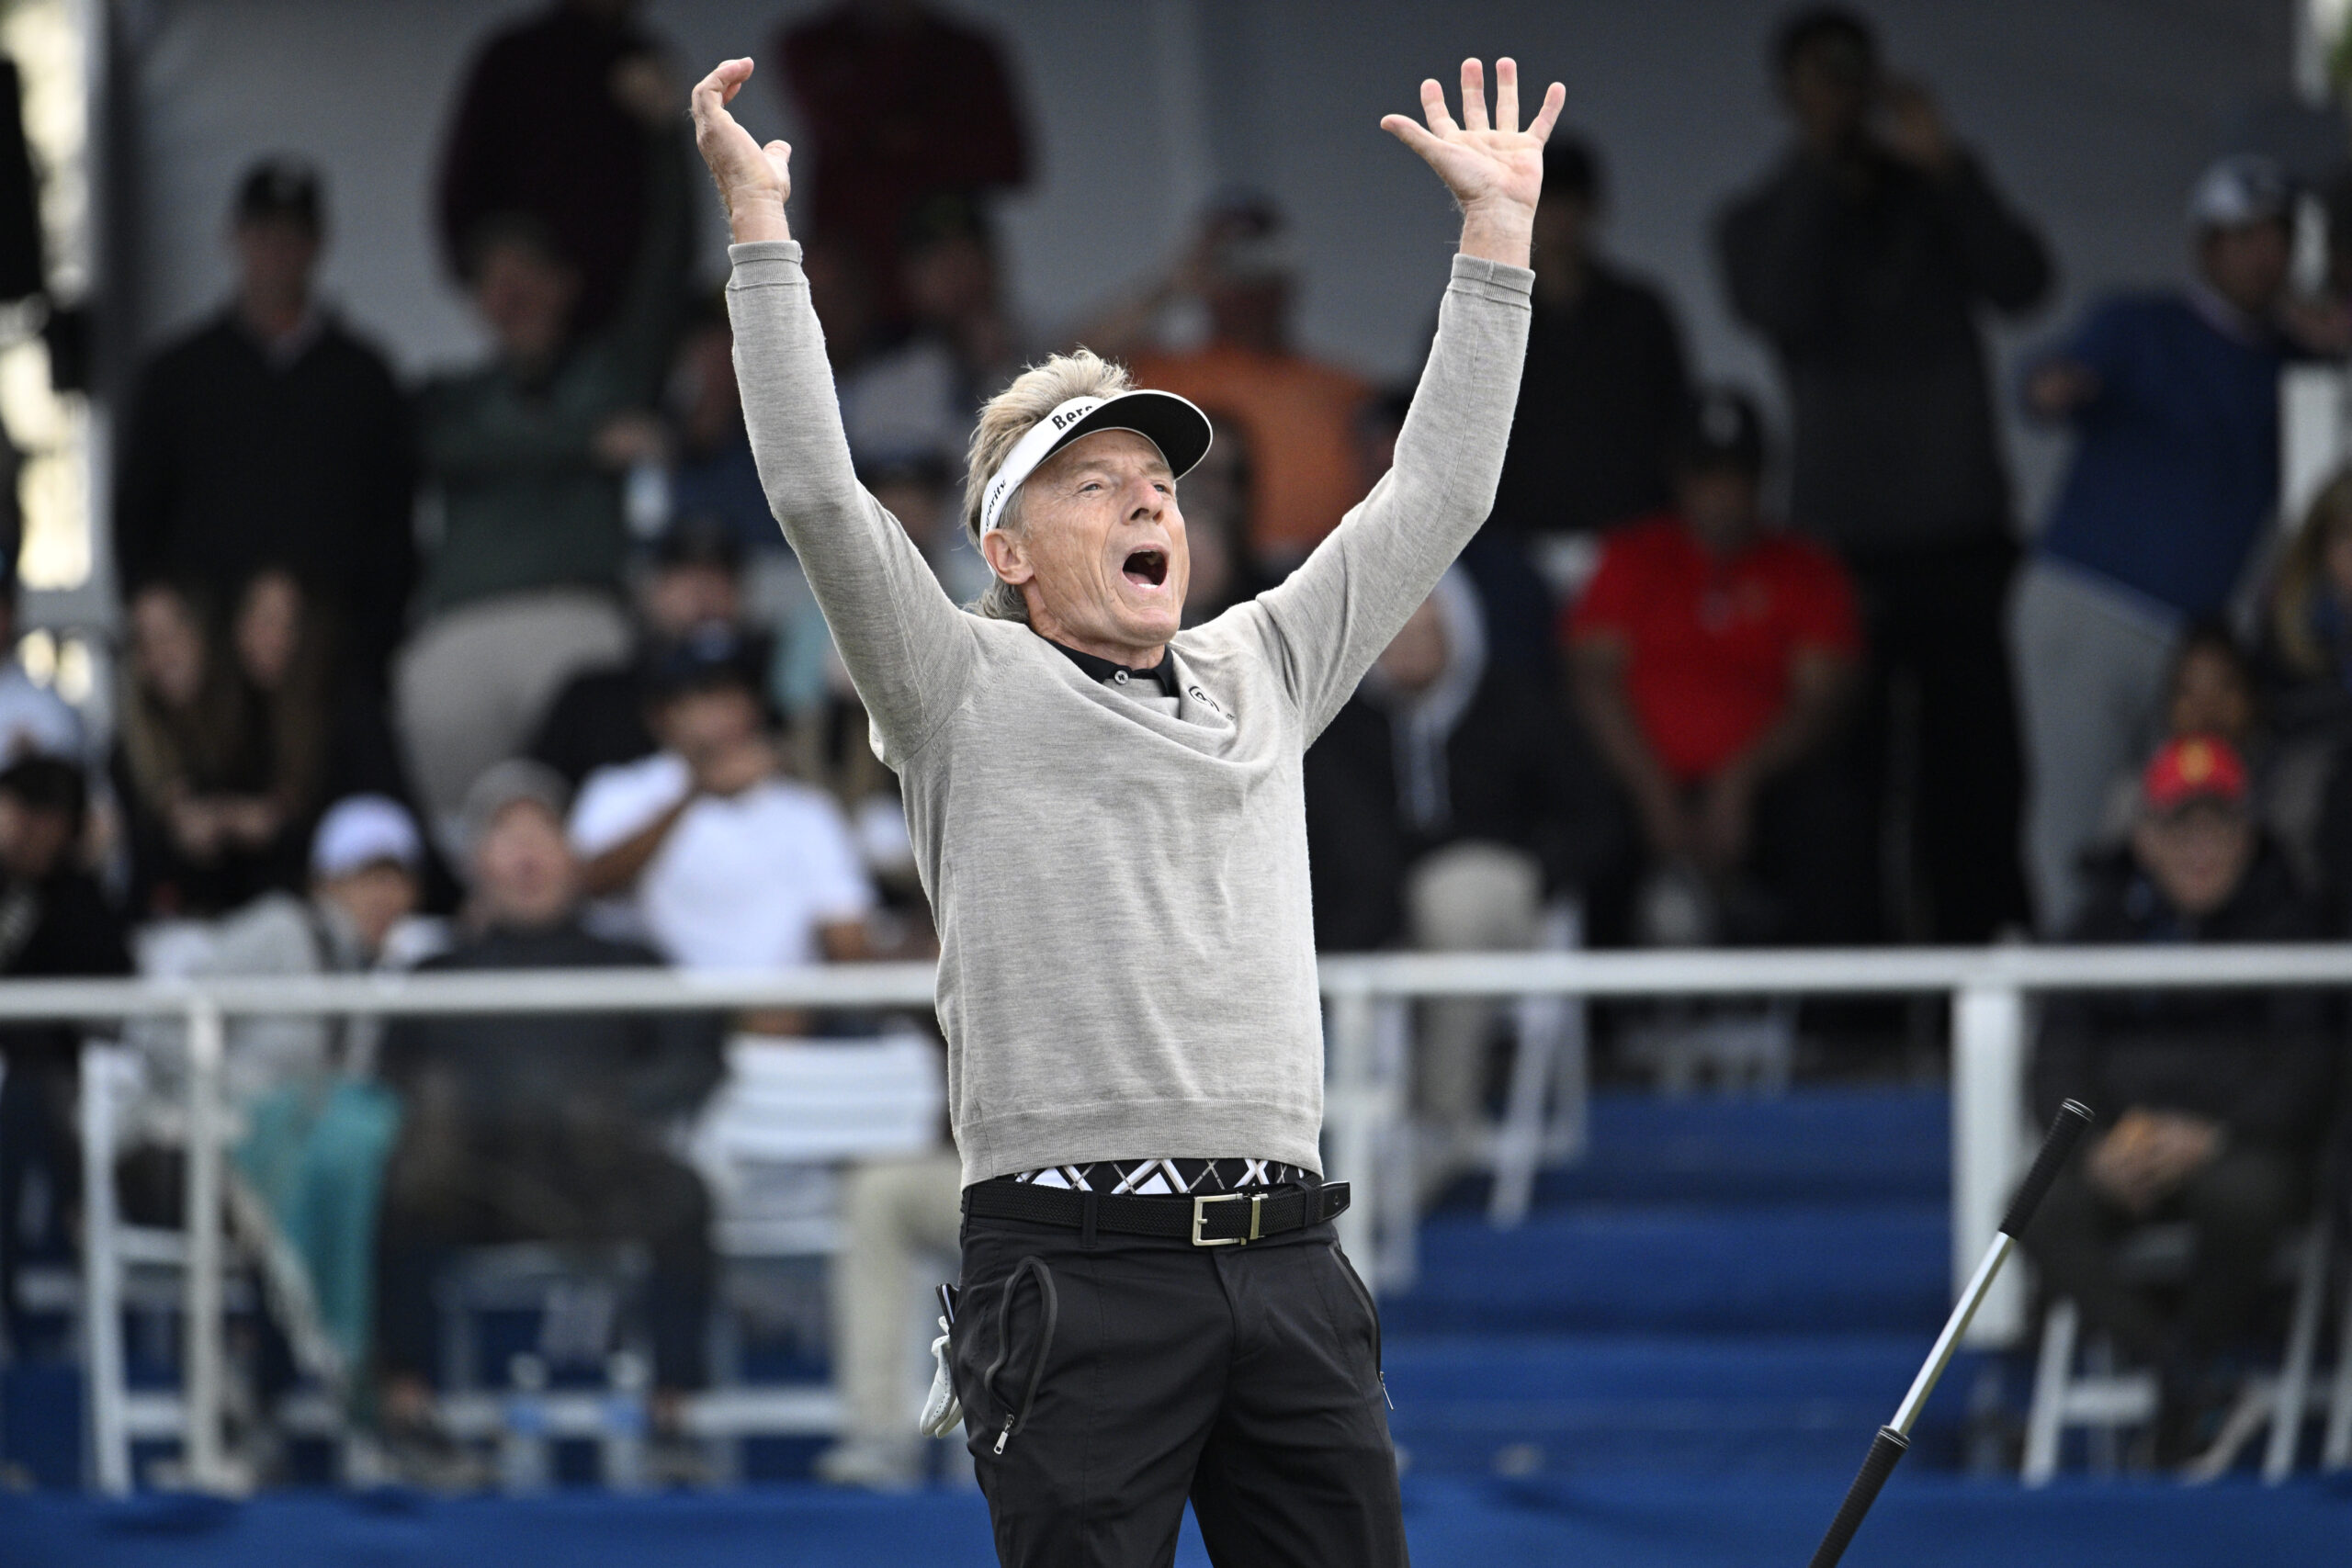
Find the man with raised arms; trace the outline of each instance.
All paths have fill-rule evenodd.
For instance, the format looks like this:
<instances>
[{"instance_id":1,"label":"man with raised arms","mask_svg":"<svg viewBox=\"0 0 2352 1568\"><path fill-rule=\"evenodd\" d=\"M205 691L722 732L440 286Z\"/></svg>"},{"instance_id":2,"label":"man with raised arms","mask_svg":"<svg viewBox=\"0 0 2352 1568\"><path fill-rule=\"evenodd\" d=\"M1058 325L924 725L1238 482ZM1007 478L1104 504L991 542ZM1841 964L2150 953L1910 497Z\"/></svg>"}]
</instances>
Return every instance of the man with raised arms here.
<instances>
[{"instance_id":1,"label":"man with raised arms","mask_svg":"<svg viewBox=\"0 0 2352 1568\"><path fill-rule=\"evenodd\" d=\"M786 222L789 148L757 145L727 111L753 66L724 62L695 89L696 134L732 223L730 307L744 412L768 499L804 569L871 716L879 756L897 773L942 944L937 997L964 1185L960 1303L945 1356L1004 1563L1135 1565L1169 1562L1187 1496L1219 1565L1402 1565L1406 1555L1373 1303L1333 1239L1346 1188L1320 1180L1323 1065L1302 790L1302 754L1489 512L1510 429L1529 322L1531 229L1559 85L1522 131L1514 62L1498 62L1491 124L1480 62L1464 62L1459 125L1434 80L1420 88L1426 126L1393 114L1381 124L1432 165L1462 209L1463 231L1429 360L1388 473L1285 583L1193 629L1180 630L1189 563L1176 483L1209 445L1207 419L1180 397L1130 388L1124 369L1082 351L1034 367L983 409L971 445L965 520L997 580L972 611L953 604L902 528L856 483L800 258Z\"/></svg>"}]
</instances>

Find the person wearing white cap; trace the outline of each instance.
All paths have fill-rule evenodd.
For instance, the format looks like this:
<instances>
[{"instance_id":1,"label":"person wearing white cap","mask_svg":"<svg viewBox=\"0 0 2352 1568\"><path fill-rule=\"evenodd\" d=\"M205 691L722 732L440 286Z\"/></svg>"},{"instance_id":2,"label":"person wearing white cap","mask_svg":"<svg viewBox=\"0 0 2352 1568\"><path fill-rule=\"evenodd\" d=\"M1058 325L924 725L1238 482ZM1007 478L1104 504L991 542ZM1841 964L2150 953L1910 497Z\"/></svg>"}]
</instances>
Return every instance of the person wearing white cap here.
<instances>
[{"instance_id":1,"label":"person wearing white cap","mask_svg":"<svg viewBox=\"0 0 2352 1568\"><path fill-rule=\"evenodd\" d=\"M2185 209L2194 272L2186 287L2116 295L2097 302L2066 337L2030 360L2023 382L2028 414L2067 428L2075 438L2070 465L2013 601L2011 637L2019 691L2028 785L2024 850L2044 931L2065 930L2084 894L2080 857L2098 828L2110 781L2154 743L2159 695L2181 632L2223 614L2278 504L2279 372L2295 351L2283 311L2291 260L2294 192L2283 172L2267 158L2244 154L2219 159L2194 184Z\"/></svg>"},{"instance_id":2,"label":"person wearing white cap","mask_svg":"<svg viewBox=\"0 0 2352 1568\"><path fill-rule=\"evenodd\" d=\"M1390 471L1283 584L1200 626L1180 629L1190 565L1177 483L1209 445L1208 421L1182 398L1131 387L1122 368L1083 352L1035 366L984 408L970 449L966 521L996 580L971 614L950 602L904 531L857 485L786 208L789 148L758 145L727 113L752 62L720 64L694 92L699 145L731 218L729 307L747 423L764 486L870 715L881 761L897 771L942 946L937 1004L949 1054L950 1112L965 1179L960 1294L926 1428L945 1435L958 1406L1005 1563L1167 1562L1188 1499L1220 1564L1402 1564L1406 1558L1394 1454L1385 1417L1376 1314L1330 1229L1346 1189L1320 1179L1323 1063L1302 790L1302 755L1490 511L1525 354L1542 150L1565 96L1556 83L1522 131L1516 64L1498 61L1491 124L1481 62L1464 61L1459 125L1435 80L1421 84L1425 124L1394 114L1381 123L1434 167L1464 214L1436 336Z\"/></svg>"},{"instance_id":3,"label":"person wearing white cap","mask_svg":"<svg viewBox=\"0 0 2352 1568\"><path fill-rule=\"evenodd\" d=\"M249 1130L235 1152L240 1174L289 1246L272 1254L275 1268L288 1256L300 1260L319 1327L350 1369L366 1364L374 1297L372 1246L378 1196L398 1122L397 1105L371 1078L377 1020L293 1018L236 1021L228 1039L227 1084ZM219 922L212 947L195 973L219 976L291 976L369 971L384 962L394 932L416 909L423 851L418 828L404 807L384 795L346 796L328 810L312 837L309 896L271 893Z\"/></svg>"}]
</instances>

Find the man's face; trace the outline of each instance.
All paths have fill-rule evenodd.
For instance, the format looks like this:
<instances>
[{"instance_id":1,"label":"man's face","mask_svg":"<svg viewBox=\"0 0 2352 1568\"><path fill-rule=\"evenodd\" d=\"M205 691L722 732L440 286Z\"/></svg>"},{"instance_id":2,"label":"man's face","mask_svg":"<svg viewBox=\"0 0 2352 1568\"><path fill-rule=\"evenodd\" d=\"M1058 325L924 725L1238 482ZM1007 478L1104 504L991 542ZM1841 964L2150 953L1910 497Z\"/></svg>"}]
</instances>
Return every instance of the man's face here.
<instances>
[{"instance_id":1,"label":"man's face","mask_svg":"<svg viewBox=\"0 0 2352 1568\"><path fill-rule=\"evenodd\" d=\"M11 877L35 882L45 880L62 867L74 844L74 823L65 812L32 807L10 793L0 792L0 865Z\"/></svg>"},{"instance_id":2,"label":"man's face","mask_svg":"<svg viewBox=\"0 0 2352 1568\"><path fill-rule=\"evenodd\" d=\"M1726 550L1737 547L1753 534L1758 520L1758 485L1755 476L1739 468L1721 463L1684 470L1675 480L1681 513L1700 538L1712 548Z\"/></svg>"},{"instance_id":3,"label":"man's face","mask_svg":"<svg viewBox=\"0 0 2352 1568\"><path fill-rule=\"evenodd\" d=\"M653 728L665 749L693 762L749 740L760 731L762 716L756 696L740 686L720 685L681 693L663 703L654 715Z\"/></svg>"},{"instance_id":4,"label":"man's face","mask_svg":"<svg viewBox=\"0 0 2352 1568\"><path fill-rule=\"evenodd\" d=\"M736 576L720 566L701 561L659 567L645 588L645 614L653 629L663 637L678 638L702 626L733 626L740 616L741 596Z\"/></svg>"},{"instance_id":5,"label":"man's face","mask_svg":"<svg viewBox=\"0 0 2352 1568\"><path fill-rule=\"evenodd\" d=\"M985 535L982 547L998 576L1022 589L1030 603L1033 624L1042 635L1076 646L1143 653L1159 649L1179 628L1191 570L1186 536L1170 467L1154 444L1136 432L1112 430L1084 435L1035 471L1021 489L1017 526Z\"/></svg>"},{"instance_id":6,"label":"man's face","mask_svg":"<svg viewBox=\"0 0 2352 1568\"><path fill-rule=\"evenodd\" d=\"M2170 813L2146 818L2134 829L2133 848L2138 862L2175 909L2192 918L2210 914L2225 904L2239 886L2253 857L2256 840L2253 824L2244 810L2218 802L2196 802Z\"/></svg>"},{"instance_id":7,"label":"man's face","mask_svg":"<svg viewBox=\"0 0 2352 1568\"><path fill-rule=\"evenodd\" d=\"M2205 230L2199 243L2199 266L2209 285L2247 316L2264 317L2275 310L2288 282L2292 258L2292 241L2288 224L2280 220Z\"/></svg>"},{"instance_id":8,"label":"man's face","mask_svg":"<svg viewBox=\"0 0 2352 1568\"><path fill-rule=\"evenodd\" d=\"M580 288L577 276L571 268L527 244L509 242L491 244L480 257L472 288L478 310L505 358L527 364L542 363L553 357L564 343Z\"/></svg>"},{"instance_id":9,"label":"man's face","mask_svg":"<svg viewBox=\"0 0 2352 1568\"><path fill-rule=\"evenodd\" d=\"M311 276L322 250L321 237L307 224L290 218L256 218L238 221L232 232L232 243L238 262L241 293L274 302L300 301L308 298Z\"/></svg>"},{"instance_id":10,"label":"man's face","mask_svg":"<svg viewBox=\"0 0 2352 1568\"><path fill-rule=\"evenodd\" d=\"M1825 150L1849 143L1860 135L1869 111L1876 70L1869 51L1854 39L1835 32L1815 38L1789 61L1781 80L1783 98L1807 143Z\"/></svg>"},{"instance_id":11,"label":"man's face","mask_svg":"<svg viewBox=\"0 0 2352 1568\"><path fill-rule=\"evenodd\" d=\"M340 908L352 923L364 950L371 955L379 952L393 928L415 910L419 898L415 876L399 863L388 860L374 863L338 877L321 879L314 888L319 897Z\"/></svg>"},{"instance_id":12,"label":"man's face","mask_svg":"<svg viewBox=\"0 0 2352 1568\"><path fill-rule=\"evenodd\" d=\"M534 800L517 800L498 812L474 848L475 892L481 915L491 924L532 928L553 924L570 913L575 896L577 865L559 821L545 806Z\"/></svg>"}]
</instances>

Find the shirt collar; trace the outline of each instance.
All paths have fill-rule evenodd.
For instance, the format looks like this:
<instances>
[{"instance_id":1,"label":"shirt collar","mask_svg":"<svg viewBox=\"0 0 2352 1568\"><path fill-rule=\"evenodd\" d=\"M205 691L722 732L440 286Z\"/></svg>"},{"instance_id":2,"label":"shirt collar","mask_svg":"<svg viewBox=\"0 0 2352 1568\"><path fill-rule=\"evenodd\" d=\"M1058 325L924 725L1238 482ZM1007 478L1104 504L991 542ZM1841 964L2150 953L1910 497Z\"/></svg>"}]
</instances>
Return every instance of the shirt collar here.
<instances>
[{"instance_id":1,"label":"shirt collar","mask_svg":"<svg viewBox=\"0 0 2352 1568\"><path fill-rule=\"evenodd\" d=\"M1128 680L1148 680L1157 684L1164 694L1171 698L1181 698L1178 677L1172 660L1164 648L1161 658L1155 666L1148 668L1130 667L1073 649L1046 638L1049 644L1068 658L1091 679L1099 682L1125 683Z\"/></svg>"}]
</instances>

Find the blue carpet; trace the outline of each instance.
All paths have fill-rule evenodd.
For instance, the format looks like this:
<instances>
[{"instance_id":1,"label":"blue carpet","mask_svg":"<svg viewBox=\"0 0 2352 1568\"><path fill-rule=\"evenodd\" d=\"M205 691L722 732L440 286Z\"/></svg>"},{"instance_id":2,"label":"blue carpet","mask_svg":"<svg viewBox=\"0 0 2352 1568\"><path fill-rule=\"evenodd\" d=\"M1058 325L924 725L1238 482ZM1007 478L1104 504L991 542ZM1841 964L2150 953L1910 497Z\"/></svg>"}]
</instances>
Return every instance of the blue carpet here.
<instances>
[{"instance_id":1,"label":"blue carpet","mask_svg":"<svg viewBox=\"0 0 2352 1568\"><path fill-rule=\"evenodd\" d=\"M1431 1218L1422 1232L1419 1281L1383 1304L1392 1332L1674 1330L1713 1333L1922 1329L1932 1335L1950 1305L1949 1210L1940 1202L1910 1201L1786 1204L1770 1207L1594 1203L1536 1212L1517 1230L1495 1230L1477 1215L1449 1212Z\"/></svg>"},{"instance_id":2,"label":"blue carpet","mask_svg":"<svg viewBox=\"0 0 2352 1568\"><path fill-rule=\"evenodd\" d=\"M1543 1173L1536 1192L1537 1204L1595 1201L1745 1204L1838 1201L1941 1201L1948 1193L1950 1171L1950 1099L1941 1089L1809 1088L1776 1098L1702 1096L1670 1099L1645 1092L1610 1091L1596 1095L1590 1107L1589 1158L1574 1168Z\"/></svg>"},{"instance_id":3,"label":"blue carpet","mask_svg":"<svg viewBox=\"0 0 2352 1568\"><path fill-rule=\"evenodd\" d=\"M12 1568L229 1568L288 1562L325 1568L641 1568L652 1562L692 1568L976 1568L991 1561L984 1508L974 1495L933 1493L893 1499L783 1487L709 1498L619 1499L582 1495L530 1500L432 1501L415 1498L281 1495L241 1505L158 1498L120 1505L57 1496L0 1497L0 1554ZM2151 1485L2067 1483L2039 1494L1928 1475L1897 1475L1846 1559L1855 1568L2167 1568L2171 1565L2343 1562L2352 1533L2352 1493L2311 1483L2272 1492L2238 1484L2200 1491ZM1407 1521L1419 1568L1574 1564L1578 1568L1739 1568L1804 1562L1842 1494L1843 1480L1825 1477L1804 1483L1671 1479L1582 1483L1409 1481ZM1200 1568L1206 1560L1190 1531L1179 1563Z\"/></svg>"},{"instance_id":4,"label":"blue carpet","mask_svg":"<svg viewBox=\"0 0 2352 1568\"><path fill-rule=\"evenodd\" d=\"M1906 1386L1930 1340L1926 1335L1749 1336L1725 1338L1614 1335L1611 1336L1434 1337L1393 1340L1385 1354L1393 1432L1413 1474L1487 1475L1498 1472L1579 1478L1628 1473L1849 1475ZM1914 1465L1946 1461L1957 1449L1977 1358L1963 1358L1946 1377L1915 1432Z\"/></svg>"}]
</instances>

